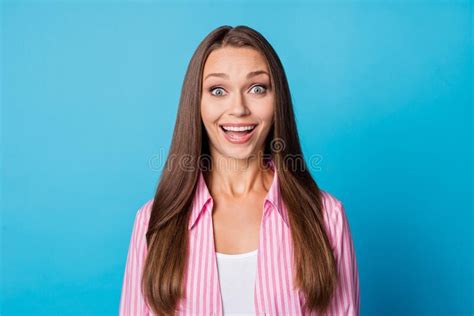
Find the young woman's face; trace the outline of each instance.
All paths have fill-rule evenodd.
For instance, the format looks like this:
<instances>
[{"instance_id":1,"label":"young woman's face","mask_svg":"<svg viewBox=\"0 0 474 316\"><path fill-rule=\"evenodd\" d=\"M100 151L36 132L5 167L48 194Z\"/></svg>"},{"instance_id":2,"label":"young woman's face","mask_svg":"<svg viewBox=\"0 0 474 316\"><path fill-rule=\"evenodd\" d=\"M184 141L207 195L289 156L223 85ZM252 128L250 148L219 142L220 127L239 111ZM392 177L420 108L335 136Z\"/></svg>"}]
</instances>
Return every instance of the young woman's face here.
<instances>
[{"instance_id":1,"label":"young woman's face","mask_svg":"<svg viewBox=\"0 0 474 316\"><path fill-rule=\"evenodd\" d=\"M209 138L211 154L215 154L238 159L245 159L263 149L266 138L273 123L273 116L275 99L269 71L265 57L257 50L250 48L223 47L211 52L205 64L203 74L203 86L201 104L201 116Z\"/></svg>"}]
</instances>

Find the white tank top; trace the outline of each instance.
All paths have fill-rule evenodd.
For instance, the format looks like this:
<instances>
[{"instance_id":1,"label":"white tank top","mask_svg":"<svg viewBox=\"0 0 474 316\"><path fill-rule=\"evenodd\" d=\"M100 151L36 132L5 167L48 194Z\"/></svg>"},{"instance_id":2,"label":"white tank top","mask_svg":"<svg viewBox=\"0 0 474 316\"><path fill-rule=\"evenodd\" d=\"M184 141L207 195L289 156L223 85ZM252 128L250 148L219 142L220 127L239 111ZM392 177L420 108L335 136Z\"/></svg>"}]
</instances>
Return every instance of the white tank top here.
<instances>
[{"instance_id":1,"label":"white tank top","mask_svg":"<svg viewBox=\"0 0 474 316\"><path fill-rule=\"evenodd\" d=\"M224 315L255 315L254 298L254 288L257 266L257 254L258 248L250 252L238 254L225 254L216 252L217 261Z\"/></svg>"}]
</instances>

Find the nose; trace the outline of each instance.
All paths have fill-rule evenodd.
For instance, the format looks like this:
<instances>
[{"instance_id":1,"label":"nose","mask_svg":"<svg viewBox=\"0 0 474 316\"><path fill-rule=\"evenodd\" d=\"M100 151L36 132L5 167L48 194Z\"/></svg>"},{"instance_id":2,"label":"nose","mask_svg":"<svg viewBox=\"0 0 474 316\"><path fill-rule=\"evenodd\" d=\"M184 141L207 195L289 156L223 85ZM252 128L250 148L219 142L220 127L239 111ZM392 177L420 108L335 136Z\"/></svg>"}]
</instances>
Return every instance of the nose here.
<instances>
[{"instance_id":1,"label":"nose","mask_svg":"<svg viewBox=\"0 0 474 316\"><path fill-rule=\"evenodd\" d=\"M231 100L232 104L231 105L230 114L234 115L235 116L242 116L247 115L251 112L247 106L245 98L243 97L241 93L236 93L234 98Z\"/></svg>"}]
</instances>

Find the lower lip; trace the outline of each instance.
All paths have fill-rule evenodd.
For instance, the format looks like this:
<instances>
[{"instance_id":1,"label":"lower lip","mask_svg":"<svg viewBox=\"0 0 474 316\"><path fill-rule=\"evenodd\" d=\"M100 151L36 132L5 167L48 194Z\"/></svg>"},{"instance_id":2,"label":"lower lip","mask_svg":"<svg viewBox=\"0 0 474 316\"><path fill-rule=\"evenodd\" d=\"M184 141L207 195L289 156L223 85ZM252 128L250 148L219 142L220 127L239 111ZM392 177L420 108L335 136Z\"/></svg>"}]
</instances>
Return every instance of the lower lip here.
<instances>
[{"instance_id":1,"label":"lower lip","mask_svg":"<svg viewBox=\"0 0 474 316\"><path fill-rule=\"evenodd\" d=\"M232 137L228 134L220 127L219 128L228 142L235 144L243 144L249 141L251 137L252 137L256 130L256 126L250 133L243 134L239 136L233 137Z\"/></svg>"}]
</instances>

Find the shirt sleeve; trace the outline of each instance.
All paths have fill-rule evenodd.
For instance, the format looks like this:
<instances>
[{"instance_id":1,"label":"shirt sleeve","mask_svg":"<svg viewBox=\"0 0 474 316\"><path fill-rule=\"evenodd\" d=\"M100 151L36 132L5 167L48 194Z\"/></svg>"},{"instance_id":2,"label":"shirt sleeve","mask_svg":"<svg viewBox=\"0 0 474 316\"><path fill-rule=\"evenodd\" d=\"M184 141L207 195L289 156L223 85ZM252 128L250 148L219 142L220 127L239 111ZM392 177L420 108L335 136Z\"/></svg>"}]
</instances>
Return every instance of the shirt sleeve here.
<instances>
[{"instance_id":1,"label":"shirt sleeve","mask_svg":"<svg viewBox=\"0 0 474 316\"><path fill-rule=\"evenodd\" d=\"M336 199L330 202L328 207L333 208L331 212L333 224L331 233L333 241L335 258L339 277L337 286L332 300L330 304L326 315L343 316L341 315L360 316L360 310L359 282L357 261L349 223L346 215L344 205Z\"/></svg>"},{"instance_id":2,"label":"shirt sleeve","mask_svg":"<svg viewBox=\"0 0 474 316\"><path fill-rule=\"evenodd\" d=\"M147 204L139 209L135 217L128 252L122 287L119 311L119 316L149 316L150 312L148 307L145 302L141 289L141 277L147 252L146 241L146 235L148 223L145 212L146 210Z\"/></svg>"}]
</instances>

